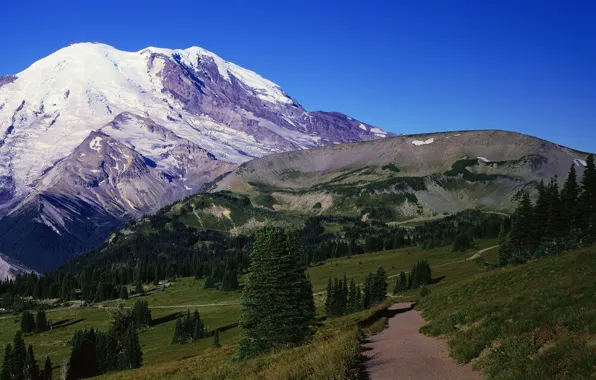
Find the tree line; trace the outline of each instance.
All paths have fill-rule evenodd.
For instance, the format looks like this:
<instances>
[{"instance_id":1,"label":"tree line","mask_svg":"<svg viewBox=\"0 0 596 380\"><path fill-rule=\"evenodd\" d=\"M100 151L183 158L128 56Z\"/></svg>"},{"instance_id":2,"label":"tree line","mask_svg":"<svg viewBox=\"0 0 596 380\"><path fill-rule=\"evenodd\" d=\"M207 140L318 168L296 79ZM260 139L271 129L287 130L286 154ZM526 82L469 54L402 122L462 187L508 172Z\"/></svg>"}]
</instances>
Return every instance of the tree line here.
<instances>
[{"instance_id":1,"label":"tree line","mask_svg":"<svg viewBox=\"0 0 596 380\"><path fill-rule=\"evenodd\" d=\"M571 166L566 180L561 189L556 176L547 184L540 182L537 187L537 200L533 203L527 190L521 193L519 203L511 219L503 221L499 237L500 242L498 262L500 266L521 264L530 260L561 253L562 251L596 243L596 168L593 155L589 155L586 161L581 182L578 183L575 165Z\"/></svg>"}]
</instances>

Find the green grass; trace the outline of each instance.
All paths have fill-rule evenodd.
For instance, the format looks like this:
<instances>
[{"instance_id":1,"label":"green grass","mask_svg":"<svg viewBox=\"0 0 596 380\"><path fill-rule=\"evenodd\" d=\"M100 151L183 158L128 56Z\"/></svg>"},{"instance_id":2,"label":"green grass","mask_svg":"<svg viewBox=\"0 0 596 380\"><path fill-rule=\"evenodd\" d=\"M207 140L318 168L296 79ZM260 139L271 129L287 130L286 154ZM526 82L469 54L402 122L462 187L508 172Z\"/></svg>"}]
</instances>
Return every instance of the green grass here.
<instances>
[{"instance_id":1,"label":"green grass","mask_svg":"<svg viewBox=\"0 0 596 380\"><path fill-rule=\"evenodd\" d=\"M422 299L419 305L428 324L421 329L424 333L435 336L446 334L449 339L450 355L459 362L468 362L475 359L477 367L483 369L488 379L506 379L589 378L594 374L596 366L596 285L596 248L588 248L533 262L514 268L501 269L474 275L461 273L461 281L452 282L446 281L431 287L431 293ZM458 265L456 270L463 271L464 265Z\"/></svg>"},{"instance_id":2,"label":"green grass","mask_svg":"<svg viewBox=\"0 0 596 380\"><path fill-rule=\"evenodd\" d=\"M358 332L355 328L355 321L370 312L326 321L311 344L289 350L283 350L237 365L232 360L241 331L237 326L221 333L220 340L223 347L218 350L211 349L211 339L205 339L193 344L171 345L176 316L190 308L191 312L196 308L188 305L203 305L197 307L208 329L220 328L238 322L240 313L240 292L222 292L212 289L203 289L203 281L185 277L174 282L165 290L141 297L127 300L124 305L130 307L138 300L148 300L156 325L139 333L144 356L143 367L136 371L128 371L108 376L116 378L165 378L184 379L201 374L201 378L299 378L306 373L313 374L312 378L323 378L334 371L347 371L346 362L354 353ZM382 265L390 276L403 270L408 271L415 262L423 258L430 262L435 276L448 275L441 283L433 286L443 286L460 280L460 276L469 276L484 271L481 267L470 261L460 262L475 252L453 253L450 247L429 250L408 248L329 260L308 270L316 295L315 299L319 314L322 314L325 288L329 277L344 275L362 281L367 274ZM76 329L89 328L107 329L110 321L110 309L118 306L118 301L104 303L105 308L82 307L48 312L48 318L54 322L66 320L66 326L43 333L25 337L26 344L32 343L39 361L49 355L56 368L54 375L59 379L60 371L59 365L68 359L70 348L68 342ZM0 320L0 340L2 347L12 339L19 326L18 317ZM481 248L495 245L495 241L482 241ZM308 358L296 363L295 355ZM389 279L389 291L393 288L394 279ZM415 298L415 294L401 296ZM216 307L208 304L224 304ZM161 375L152 377L156 373Z\"/></svg>"}]
</instances>

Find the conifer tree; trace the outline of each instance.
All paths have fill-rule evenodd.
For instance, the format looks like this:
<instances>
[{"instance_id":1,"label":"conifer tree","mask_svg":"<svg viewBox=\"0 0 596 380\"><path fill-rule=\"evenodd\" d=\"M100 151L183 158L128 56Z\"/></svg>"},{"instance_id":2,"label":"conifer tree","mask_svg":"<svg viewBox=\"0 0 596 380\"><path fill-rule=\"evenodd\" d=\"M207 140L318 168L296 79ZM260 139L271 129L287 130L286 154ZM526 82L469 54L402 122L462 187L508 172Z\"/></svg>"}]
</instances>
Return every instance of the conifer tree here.
<instances>
[{"instance_id":1,"label":"conifer tree","mask_svg":"<svg viewBox=\"0 0 596 380\"><path fill-rule=\"evenodd\" d=\"M551 181L548 188L548 217L545 232L543 230L544 238L552 240L560 238L563 234L562 219L563 210L562 209L560 195L559 193L557 177L555 176Z\"/></svg>"},{"instance_id":2,"label":"conifer tree","mask_svg":"<svg viewBox=\"0 0 596 380\"><path fill-rule=\"evenodd\" d=\"M208 289L215 288L215 282L212 276L208 276L205 281L204 285L204 289Z\"/></svg>"},{"instance_id":3,"label":"conifer tree","mask_svg":"<svg viewBox=\"0 0 596 380\"><path fill-rule=\"evenodd\" d=\"M212 346L212 348L220 348L221 346L219 340L219 331L217 328L214 332Z\"/></svg>"},{"instance_id":4,"label":"conifer tree","mask_svg":"<svg viewBox=\"0 0 596 380\"><path fill-rule=\"evenodd\" d=\"M24 311L22 315L21 320L20 326L23 333L30 333L34 331L35 329L35 322L33 314L28 311Z\"/></svg>"},{"instance_id":5,"label":"conifer tree","mask_svg":"<svg viewBox=\"0 0 596 380\"><path fill-rule=\"evenodd\" d=\"M0 380L13 380L13 373L12 371L14 367L13 360L13 352L11 344L7 344L5 348L4 359L2 363L2 367L0 373Z\"/></svg>"},{"instance_id":6,"label":"conifer tree","mask_svg":"<svg viewBox=\"0 0 596 380\"><path fill-rule=\"evenodd\" d=\"M52 363L49 357L50 356L47 356L45 361L43 373L42 371L42 380L52 380Z\"/></svg>"},{"instance_id":7,"label":"conifer tree","mask_svg":"<svg viewBox=\"0 0 596 380\"><path fill-rule=\"evenodd\" d=\"M134 324L130 324L126 332L126 335L124 343L124 350L122 358L121 368L131 369L140 367L142 363L142 352L141 347L139 341L138 334Z\"/></svg>"},{"instance_id":8,"label":"conifer tree","mask_svg":"<svg viewBox=\"0 0 596 380\"><path fill-rule=\"evenodd\" d=\"M24 379L23 378L25 362L27 356L27 352L25 344L22 335L21 331L17 331L13 340L12 363L12 369L13 379L18 380Z\"/></svg>"},{"instance_id":9,"label":"conifer tree","mask_svg":"<svg viewBox=\"0 0 596 380\"><path fill-rule=\"evenodd\" d=\"M39 367L34 354L33 350L33 346L30 344L28 348L23 371L23 375L25 380L38 380L40 375Z\"/></svg>"},{"instance_id":10,"label":"conifer tree","mask_svg":"<svg viewBox=\"0 0 596 380\"><path fill-rule=\"evenodd\" d=\"M36 319L36 329L38 332L42 332L47 330L48 328L48 324L46 315L45 311L41 310L37 312Z\"/></svg>"},{"instance_id":11,"label":"conifer tree","mask_svg":"<svg viewBox=\"0 0 596 380\"><path fill-rule=\"evenodd\" d=\"M511 230L509 234L509 239L511 250L511 263L513 264L522 263L528 260L536 247L534 239L535 235L535 230L532 204L528 193L524 192L522 195L521 200L514 214L514 218Z\"/></svg>"},{"instance_id":12,"label":"conifer tree","mask_svg":"<svg viewBox=\"0 0 596 380\"><path fill-rule=\"evenodd\" d=\"M134 322L136 327L148 328L151 324L152 318L150 309L148 305L148 301L138 301L134 304L131 317L133 322Z\"/></svg>"},{"instance_id":13,"label":"conifer tree","mask_svg":"<svg viewBox=\"0 0 596 380\"><path fill-rule=\"evenodd\" d=\"M360 295L358 294L358 290L354 279L350 280L350 285L348 293L348 312L351 313L355 312L359 310L359 303Z\"/></svg>"},{"instance_id":14,"label":"conifer tree","mask_svg":"<svg viewBox=\"0 0 596 380\"><path fill-rule=\"evenodd\" d=\"M120 289L120 293L119 298L125 300L129 298L128 290L126 286L121 286Z\"/></svg>"},{"instance_id":15,"label":"conifer tree","mask_svg":"<svg viewBox=\"0 0 596 380\"><path fill-rule=\"evenodd\" d=\"M561 192L562 212L563 226L565 226L565 233L576 228L577 228L578 204L579 189L576 172L574 163L570 168L568 176L564 184Z\"/></svg>"},{"instance_id":16,"label":"conifer tree","mask_svg":"<svg viewBox=\"0 0 596 380\"><path fill-rule=\"evenodd\" d=\"M593 231L596 227L594 224L596 217L596 166L593 155L589 155L586 161L586 165L584 169L583 176L581 183L581 192L579 198L579 203L580 207L578 215L578 225L582 231L584 240L586 243L590 243L594 242L596 238L593 234Z\"/></svg>"},{"instance_id":17,"label":"conifer tree","mask_svg":"<svg viewBox=\"0 0 596 380\"><path fill-rule=\"evenodd\" d=\"M144 289L140 280L139 279L136 283L135 288L135 293L143 295L144 293Z\"/></svg>"},{"instance_id":18,"label":"conifer tree","mask_svg":"<svg viewBox=\"0 0 596 380\"><path fill-rule=\"evenodd\" d=\"M268 229L258 233L254 242L249 275L243 292L241 326L245 331L239 347L239 358L245 358L281 344L299 344L311 335L314 322L314 302L311 283L305 274L306 269L296 234L274 229Z\"/></svg>"}]
</instances>

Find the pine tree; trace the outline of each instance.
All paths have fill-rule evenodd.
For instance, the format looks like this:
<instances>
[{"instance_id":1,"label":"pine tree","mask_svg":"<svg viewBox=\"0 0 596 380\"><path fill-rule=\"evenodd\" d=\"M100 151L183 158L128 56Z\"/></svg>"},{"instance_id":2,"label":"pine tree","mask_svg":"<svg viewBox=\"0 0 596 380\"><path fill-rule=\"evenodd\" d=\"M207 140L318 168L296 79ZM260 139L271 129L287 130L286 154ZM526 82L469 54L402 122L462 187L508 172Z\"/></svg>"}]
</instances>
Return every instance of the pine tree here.
<instances>
[{"instance_id":1,"label":"pine tree","mask_svg":"<svg viewBox=\"0 0 596 380\"><path fill-rule=\"evenodd\" d=\"M205 281L204 285L204 289L208 289L215 288L215 282L212 276L208 276Z\"/></svg>"},{"instance_id":2,"label":"pine tree","mask_svg":"<svg viewBox=\"0 0 596 380\"><path fill-rule=\"evenodd\" d=\"M257 233L252 252L250 270L243 293L242 306L241 326L245 331L239 347L239 357L244 358L281 344L296 344L302 342L311 335L314 322L314 302L311 283L305 274L306 269L296 234L274 229L269 229Z\"/></svg>"},{"instance_id":3,"label":"pine tree","mask_svg":"<svg viewBox=\"0 0 596 380\"><path fill-rule=\"evenodd\" d=\"M386 296L388 284L387 283L387 277L383 267L379 267L373 276L372 289L372 296L373 306L383 302Z\"/></svg>"},{"instance_id":4,"label":"pine tree","mask_svg":"<svg viewBox=\"0 0 596 380\"><path fill-rule=\"evenodd\" d=\"M172 340L172 344L184 343L183 332L183 327L182 318L178 318L176 322L174 335Z\"/></svg>"},{"instance_id":5,"label":"pine tree","mask_svg":"<svg viewBox=\"0 0 596 380\"><path fill-rule=\"evenodd\" d=\"M139 279L136 283L135 288L135 293L138 294L144 294L144 289L140 280Z\"/></svg>"},{"instance_id":6,"label":"pine tree","mask_svg":"<svg viewBox=\"0 0 596 380\"><path fill-rule=\"evenodd\" d=\"M551 199L550 194L550 187L547 187L542 180L538 186L538 197L535 205L533 208L533 220L529 224L528 230L531 234L532 240L538 242L544 238L544 234L548 226ZM528 198L529 200L529 193Z\"/></svg>"},{"instance_id":7,"label":"pine tree","mask_svg":"<svg viewBox=\"0 0 596 380\"><path fill-rule=\"evenodd\" d=\"M23 372L24 378L26 380L38 380L40 375L38 363L37 362L33 351L33 347L31 344L28 346L27 355L25 361Z\"/></svg>"},{"instance_id":8,"label":"pine tree","mask_svg":"<svg viewBox=\"0 0 596 380\"><path fill-rule=\"evenodd\" d=\"M333 279L329 278L327 286L325 305L325 315L330 317L333 313L333 304L335 296L334 292Z\"/></svg>"},{"instance_id":9,"label":"pine tree","mask_svg":"<svg viewBox=\"0 0 596 380\"><path fill-rule=\"evenodd\" d=\"M524 191L520 202L514 214L514 218L511 230L509 234L509 239L511 250L511 263L513 264L525 262L530 258L536 247L534 239L535 233L535 229L532 204L528 193Z\"/></svg>"},{"instance_id":10,"label":"pine tree","mask_svg":"<svg viewBox=\"0 0 596 380\"><path fill-rule=\"evenodd\" d=\"M18 380L22 380L23 378L25 362L27 356L27 352L25 344L22 335L21 331L17 331L13 340L12 363L13 364L12 369L13 379Z\"/></svg>"},{"instance_id":11,"label":"pine tree","mask_svg":"<svg viewBox=\"0 0 596 380\"><path fill-rule=\"evenodd\" d=\"M219 331L217 328L214 332L212 346L212 348L220 348L221 346L219 340Z\"/></svg>"},{"instance_id":12,"label":"pine tree","mask_svg":"<svg viewBox=\"0 0 596 380\"><path fill-rule=\"evenodd\" d=\"M20 326L23 333L30 333L34 331L35 329L35 322L33 314L28 311L24 311L21 318L21 322Z\"/></svg>"},{"instance_id":13,"label":"pine tree","mask_svg":"<svg viewBox=\"0 0 596 380\"><path fill-rule=\"evenodd\" d=\"M42 332L47 330L48 328L48 324L46 315L45 311L42 310L38 311L38 312L36 316L36 329L38 332Z\"/></svg>"},{"instance_id":14,"label":"pine tree","mask_svg":"<svg viewBox=\"0 0 596 380\"><path fill-rule=\"evenodd\" d=\"M11 344L7 344L5 348L4 359L2 364L2 368L0 372L0 380L13 380L13 373L12 371L14 367L13 360L13 352Z\"/></svg>"},{"instance_id":15,"label":"pine tree","mask_svg":"<svg viewBox=\"0 0 596 380\"><path fill-rule=\"evenodd\" d=\"M595 241L596 237L592 232L596 227L594 224L596 217L596 166L593 155L589 155L586 161L586 165L581 183L581 192L579 198L579 202L578 225L582 231L584 240L587 243L591 243Z\"/></svg>"},{"instance_id":16,"label":"pine tree","mask_svg":"<svg viewBox=\"0 0 596 380\"><path fill-rule=\"evenodd\" d=\"M142 352L138 337L137 331L133 324L130 324L126 332L126 337L124 343L124 350L122 358L121 368L131 369L140 367L142 363Z\"/></svg>"},{"instance_id":17,"label":"pine tree","mask_svg":"<svg viewBox=\"0 0 596 380\"><path fill-rule=\"evenodd\" d=\"M350 285L348 293L348 312L351 313L355 312L359 310L359 296L355 280L353 278L350 282Z\"/></svg>"},{"instance_id":18,"label":"pine tree","mask_svg":"<svg viewBox=\"0 0 596 380\"><path fill-rule=\"evenodd\" d=\"M52 363L49 357L50 356L47 356L45 361L43 373L42 371L42 380L52 380Z\"/></svg>"},{"instance_id":19,"label":"pine tree","mask_svg":"<svg viewBox=\"0 0 596 380\"><path fill-rule=\"evenodd\" d=\"M129 298L129 296L128 291L126 286L121 286L120 289L120 293L119 298L123 300L125 300Z\"/></svg>"},{"instance_id":20,"label":"pine tree","mask_svg":"<svg viewBox=\"0 0 596 380\"><path fill-rule=\"evenodd\" d=\"M551 240L560 238L564 233L562 225L562 215L563 213L559 191L557 178L555 175L548 186L548 216L546 225L546 229L543 233L545 239Z\"/></svg>"},{"instance_id":21,"label":"pine tree","mask_svg":"<svg viewBox=\"0 0 596 380\"><path fill-rule=\"evenodd\" d=\"M561 191L562 213L563 224L565 227L565 232L568 232L577 228L578 206L579 187L577 181L577 177L574 163L570 168L568 176Z\"/></svg>"}]
</instances>

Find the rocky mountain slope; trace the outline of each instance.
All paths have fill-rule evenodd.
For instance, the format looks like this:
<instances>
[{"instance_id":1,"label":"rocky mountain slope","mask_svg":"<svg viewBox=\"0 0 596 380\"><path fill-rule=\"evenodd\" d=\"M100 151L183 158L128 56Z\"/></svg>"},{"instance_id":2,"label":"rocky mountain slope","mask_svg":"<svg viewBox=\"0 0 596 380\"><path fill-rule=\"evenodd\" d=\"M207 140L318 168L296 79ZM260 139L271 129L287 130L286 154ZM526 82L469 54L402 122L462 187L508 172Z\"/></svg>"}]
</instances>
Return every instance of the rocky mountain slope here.
<instances>
[{"instance_id":1,"label":"rocky mountain slope","mask_svg":"<svg viewBox=\"0 0 596 380\"><path fill-rule=\"evenodd\" d=\"M128 218L150 213L167 204L199 191L209 182L246 161L269 154L353 141L371 140L388 136L384 131L339 113L308 112L277 85L206 50L194 47L182 51L149 47L138 52L124 52L103 44L82 43L69 46L35 63L21 73L0 77L0 251L38 270L52 269L77 252L89 249L103 240L108 233Z\"/></svg>"},{"instance_id":2,"label":"rocky mountain slope","mask_svg":"<svg viewBox=\"0 0 596 380\"><path fill-rule=\"evenodd\" d=\"M272 155L243 164L212 187L210 191L229 191L247 195L254 201L278 210L306 210L314 214L355 216L387 222L397 222L414 218L426 218L454 213L469 208L508 213L516 206L516 194L523 189L533 192L540 180L548 181L556 174L562 183L571 165L576 165L580 176L587 154L527 135L503 131L463 131L417 135L405 135L373 141L324 147L315 149Z\"/></svg>"}]
</instances>

